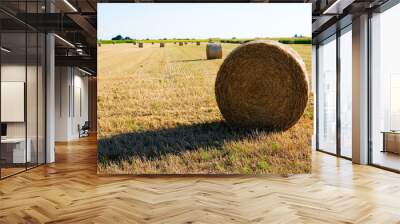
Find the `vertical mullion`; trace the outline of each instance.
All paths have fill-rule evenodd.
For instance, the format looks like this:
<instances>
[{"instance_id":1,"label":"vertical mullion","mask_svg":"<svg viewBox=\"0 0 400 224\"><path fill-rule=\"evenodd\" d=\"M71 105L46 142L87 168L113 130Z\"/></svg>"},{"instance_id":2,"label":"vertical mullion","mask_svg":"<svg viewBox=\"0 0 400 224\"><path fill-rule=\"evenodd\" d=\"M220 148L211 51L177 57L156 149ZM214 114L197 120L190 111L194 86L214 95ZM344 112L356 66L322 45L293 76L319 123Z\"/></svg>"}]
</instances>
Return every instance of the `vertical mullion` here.
<instances>
[{"instance_id":1,"label":"vertical mullion","mask_svg":"<svg viewBox=\"0 0 400 224\"><path fill-rule=\"evenodd\" d=\"M39 68L39 33L40 32L36 31L36 75L36 166L38 166L39 162ZM39 9L38 4L39 6L39 1L37 0L36 3L36 13L39 13Z\"/></svg>"},{"instance_id":2,"label":"vertical mullion","mask_svg":"<svg viewBox=\"0 0 400 224\"><path fill-rule=\"evenodd\" d=\"M0 125L2 125L1 118L1 109L2 111L1 104L1 86L2 74L1 70L2 66L2 54L0 51ZM2 172L1 154L2 150L2 146L1 145L3 144L0 144L0 179L2 179L2 175L1 170ZM3 23L0 23L0 43L0 47L2 47L2 34L1 30L2 26L1 25ZM1 133L0 135L1 137Z\"/></svg>"},{"instance_id":3,"label":"vertical mullion","mask_svg":"<svg viewBox=\"0 0 400 224\"><path fill-rule=\"evenodd\" d=\"M45 32L44 33L44 53L43 57L44 61L44 137L43 135L44 141L44 163L47 163L47 151L48 153L47 144L48 146L47 137L47 124L48 126L47 117L47 85L48 76L47 59L48 61L47 54L48 35L47 31ZM45 13L48 13L48 7L49 5L48 0L45 0ZM43 78L43 74L42 72L42 76Z\"/></svg>"},{"instance_id":4,"label":"vertical mullion","mask_svg":"<svg viewBox=\"0 0 400 224\"><path fill-rule=\"evenodd\" d=\"M28 129L27 127L28 123L27 114L27 84L28 78L27 80L28 66L28 27L26 23L25 28L25 86L24 90L25 90L24 96L25 94L24 106L25 108L24 109L25 129L25 170L27 170L27 148L28 150L27 133ZM25 21L27 21L27 4L28 4L27 0L25 2Z\"/></svg>"},{"instance_id":5,"label":"vertical mullion","mask_svg":"<svg viewBox=\"0 0 400 224\"><path fill-rule=\"evenodd\" d=\"M367 117L368 121L367 128L367 132L368 138L367 136L368 145L367 143L368 153L367 159L368 164L373 164L372 141L372 96L371 98L372 90L372 85L371 81L372 77L371 78L372 72L371 74L372 68L371 60L372 52L372 39L371 26L372 12L370 11L368 12L367 29L367 45L368 49L367 58L367 64L368 68L367 71L367 86L368 84L367 91Z\"/></svg>"},{"instance_id":6,"label":"vertical mullion","mask_svg":"<svg viewBox=\"0 0 400 224\"><path fill-rule=\"evenodd\" d=\"M316 75L315 80L316 84L315 93L315 99L316 111L315 109L316 115L315 114L316 124L316 150L320 149L319 148L319 44L317 44L315 50L316 48L315 64L316 62L315 70L316 68L315 75Z\"/></svg>"},{"instance_id":7,"label":"vertical mullion","mask_svg":"<svg viewBox=\"0 0 400 224\"><path fill-rule=\"evenodd\" d=\"M341 92L340 88L341 80L341 74L340 53L340 39L341 33L339 29L340 28L337 28L336 37L336 152L337 156L341 157L341 109L340 105L341 101L341 96L340 98Z\"/></svg>"}]
</instances>

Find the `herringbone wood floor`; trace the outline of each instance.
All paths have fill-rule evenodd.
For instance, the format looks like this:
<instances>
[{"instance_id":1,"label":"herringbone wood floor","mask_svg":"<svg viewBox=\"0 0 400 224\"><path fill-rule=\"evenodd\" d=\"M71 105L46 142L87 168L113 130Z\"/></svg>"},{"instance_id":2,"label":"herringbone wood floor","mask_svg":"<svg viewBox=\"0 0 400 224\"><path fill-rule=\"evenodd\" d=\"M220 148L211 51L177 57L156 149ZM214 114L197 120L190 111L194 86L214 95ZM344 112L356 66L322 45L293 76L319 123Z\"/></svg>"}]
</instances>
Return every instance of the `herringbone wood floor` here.
<instances>
[{"instance_id":1,"label":"herringbone wood floor","mask_svg":"<svg viewBox=\"0 0 400 224\"><path fill-rule=\"evenodd\" d=\"M400 223L400 175L381 170L373 167L353 165L348 161L320 153L313 153L313 174L294 176L288 178L272 176L247 177L239 176L149 177L116 176L112 177L96 176L96 143L93 137L81 141L57 145L57 163L40 167L10 178L0 181L0 223L184 223Z\"/></svg>"}]
</instances>

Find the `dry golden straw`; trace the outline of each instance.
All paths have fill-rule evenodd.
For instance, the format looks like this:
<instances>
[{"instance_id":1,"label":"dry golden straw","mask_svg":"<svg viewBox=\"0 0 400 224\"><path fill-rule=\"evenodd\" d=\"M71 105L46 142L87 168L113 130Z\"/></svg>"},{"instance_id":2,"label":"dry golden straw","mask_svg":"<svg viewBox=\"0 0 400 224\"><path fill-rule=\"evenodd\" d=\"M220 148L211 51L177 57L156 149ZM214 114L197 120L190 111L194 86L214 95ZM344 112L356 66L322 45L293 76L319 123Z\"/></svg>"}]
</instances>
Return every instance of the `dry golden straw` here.
<instances>
[{"instance_id":1,"label":"dry golden straw","mask_svg":"<svg viewBox=\"0 0 400 224\"><path fill-rule=\"evenodd\" d=\"M288 46L274 41L263 41L257 40L241 45L231 52L225 59L218 72L215 87L216 98L220 110L227 123L238 126L264 128L276 131L281 131L286 130L293 126L301 117L307 105L309 90L308 78L304 62L300 56Z\"/></svg>"},{"instance_id":2,"label":"dry golden straw","mask_svg":"<svg viewBox=\"0 0 400 224\"><path fill-rule=\"evenodd\" d=\"M206 47L206 53L207 59L218 59L222 58L222 49L221 44L213 43L208 43Z\"/></svg>"}]
</instances>

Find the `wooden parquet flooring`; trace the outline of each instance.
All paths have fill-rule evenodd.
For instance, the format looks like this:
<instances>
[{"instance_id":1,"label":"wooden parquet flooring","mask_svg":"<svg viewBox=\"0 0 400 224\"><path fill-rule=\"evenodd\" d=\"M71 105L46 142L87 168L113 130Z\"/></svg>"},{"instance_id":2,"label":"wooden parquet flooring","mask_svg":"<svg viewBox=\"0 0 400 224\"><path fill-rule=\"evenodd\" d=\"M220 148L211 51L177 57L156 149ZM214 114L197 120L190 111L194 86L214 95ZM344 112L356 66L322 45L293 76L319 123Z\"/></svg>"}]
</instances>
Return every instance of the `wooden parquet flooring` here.
<instances>
[{"instance_id":1,"label":"wooden parquet flooring","mask_svg":"<svg viewBox=\"0 0 400 224\"><path fill-rule=\"evenodd\" d=\"M288 178L273 176L198 176L182 177L172 176L144 177L120 176L97 176L96 171L96 143L94 138L87 138L80 141L57 145L56 163L40 167L7 179L0 181L0 223L211 223L386 223L400 223L400 175L372 167L353 165L348 161L318 152L313 153L313 174L293 176Z\"/></svg>"}]
</instances>

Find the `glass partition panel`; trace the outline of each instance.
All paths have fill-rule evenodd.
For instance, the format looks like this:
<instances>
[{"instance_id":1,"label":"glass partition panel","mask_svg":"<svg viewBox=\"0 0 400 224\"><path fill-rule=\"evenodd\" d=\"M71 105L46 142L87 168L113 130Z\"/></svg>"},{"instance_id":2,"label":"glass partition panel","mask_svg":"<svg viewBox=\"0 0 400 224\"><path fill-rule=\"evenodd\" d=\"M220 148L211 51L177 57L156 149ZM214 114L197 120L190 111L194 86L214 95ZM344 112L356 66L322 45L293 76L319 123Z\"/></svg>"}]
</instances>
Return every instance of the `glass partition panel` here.
<instances>
[{"instance_id":1,"label":"glass partition panel","mask_svg":"<svg viewBox=\"0 0 400 224\"><path fill-rule=\"evenodd\" d=\"M400 84L400 64L398 58L398 52L400 52L400 44L398 40L398 29L394 29L398 26L398 21L400 21L400 5L397 5L382 13L374 15L371 19L372 39L372 53L371 93L371 122L372 152L371 157L373 164L397 170L400 170Z\"/></svg>"},{"instance_id":2,"label":"glass partition panel","mask_svg":"<svg viewBox=\"0 0 400 224\"><path fill-rule=\"evenodd\" d=\"M45 163L45 106L45 92L46 94L45 87L46 87L45 82L45 61L46 57L45 46L45 35L39 32L38 37L38 66L37 64L38 72L37 80L38 84L38 107L37 105L38 111L38 137L37 135L38 141L38 164L41 164Z\"/></svg>"},{"instance_id":3,"label":"glass partition panel","mask_svg":"<svg viewBox=\"0 0 400 224\"><path fill-rule=\"evenodd\" d=\"M38 43L38 37L36 32L27 32L27 79L26 84L27 88L26 99L27 108L26 106L27 116L27 150L30 151L30 159L27 164L28 168L33 167L37 165L38 155L38 141L37 137L38 127L38 108L37 106L38 90L37 86L38 82L38 66L37 68L38 60L38 51L37 47Z\"/></svg>"},{"instance_id":4,"label":"glass partition panel","mask_svg":"<svg viewBox=\"0 0 400 224\"><path fill-rule=\"evenodd\" d=\"M0 88L1 92L0 103L1 138L0 151L0 178L6 177L36 166L45 162L45 80L45 63L46 57L45 46L46 42L45 35L39 31L10 15L15 14L22 16L26 13L45 13L45 0L36 0L34 1L0 1L0 7L5 10L12 13L10 14L0 11L0 45L1 49L0 66Z\"/></svg>"},{"instance_id":5,"label":"glass partition panel","mask_svg":"<svg viewBox=\"0 0 400 224\"><path fill-rule=\"evenodd\" d=\"M350 158L352 157L352 37L351 26L345 29L340 37L340 119L341 135L340 139L341 145L340 149L341 151L341 155Z\"/></svg>"},{"instance_id":6,"label":"glass partition panel","mask_svg":"<svg viewBox=\"0 0 400 224\"><path fill-rule=\"evenodd\" d=\"M26 79L27 72L26 61L26 32L3 32L1 35L1 89L1 124L2 128L1 151L1 172L2 178L25 170L26 168L26 162L31 162L31 152L26 140L27 129L26 122Z\"/></svg>"},{"instance_id":7,"label":"glass partition panel","mask_svg":"<svg viewBox=\"0 0 400 224\"><path fill-rule=\"evenodd\" d=\"M324 151L331 153L336 153L336 44L335 35L323 43L319 45L318 50L318 149Z\"/></svg>"}]
</instances>

